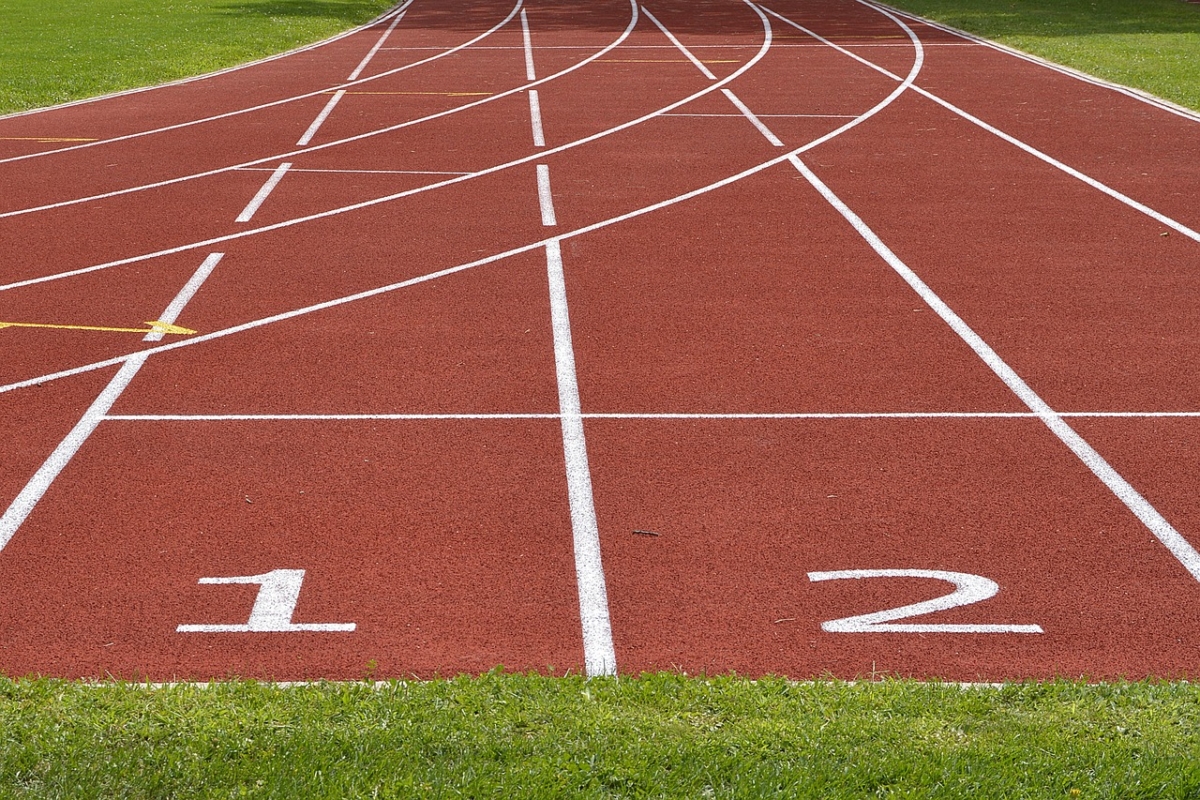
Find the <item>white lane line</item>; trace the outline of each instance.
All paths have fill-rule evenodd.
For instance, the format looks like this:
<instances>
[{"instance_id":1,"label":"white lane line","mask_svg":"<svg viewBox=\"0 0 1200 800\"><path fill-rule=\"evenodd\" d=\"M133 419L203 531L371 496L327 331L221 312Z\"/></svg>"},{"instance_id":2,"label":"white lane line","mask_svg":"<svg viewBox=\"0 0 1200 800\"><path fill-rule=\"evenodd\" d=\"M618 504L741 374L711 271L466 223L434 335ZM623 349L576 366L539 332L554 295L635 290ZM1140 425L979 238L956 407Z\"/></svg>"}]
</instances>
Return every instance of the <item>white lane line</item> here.
<instances>
[{"instance_id":1,"label":"white lane line","mask_svg":"<svg viewBox=\"0 0 1200 800\"><path fill-rule=\"evenodd\" d=\"M1200 582L1200 553L1088 443L1072 428L977 334L876 235L873 230L844 203L798 157L792 156L791 162L806 179L846 220L876 252L921 298L984 362L1010 389L1126 506L1178 560L1196 580Z\"/></svg>"},{"instance_id":2,"label":"white lane line","mask_svg":"<svg viewBox=\"0 0 1200 800\"><path fill-rule=\"evenodd\" d=\"M551 239L545 239L408 279L283 312L158 347L142 352L157 353L200 344L394 292L504 260L510 257L542 249ZM871 118L899 98L917 77L923 65L924 49L912 30L896 19L899 26L910 32L915 50L914 63L907 78L885 98L855 119L789 153L762 162L744 170L688 192L553 237L561 240L587 234L679 204L731 185L787 161L791 156L801 154L837 137ZM0 394L120 364L137 354L127 354L6 384L0 386ZM109 263L48 278L32 279L25 283L35 283L115 266L120 263ZM770 41L768 28L768 38L759 54L743 70L747 68L765 53ZM130 263L169 253L156 253L130 259ZM242 234L251 235L283 226L275 225ZM667 107L664 111L692 101L694 96ZM171 252L182 252L204 243L196 243ZM574 144L561 146L549 152L558 152L571 148ZM739 76L738 71L722 82L727 82ZM696 95L706 94L710 89Z\"/></svg>"},{"instance_id":3,"label":"white lane line","mask_svg":"<svg viewBox=\"0 0 1200 800\"><path fill-rule=\"evenodd\" d=\"M1068 76L1085 83L1111 90L1143 103L1194 122L1200 122L1200 113L1162 98L1155 97L1141 90L1115 83L1071 68L952 27L881 3L863 3L874 8L885 7L899 15L966 40L960 43L935 43L940 47L953 47L983 46Z\"/></svg>"},{"instance_id":4,"label":"white lane line","mask_svg":"<svg viewBox=\"0 0 1200 800\"><path fill-rule=\"evenodd\" d=\"M459 176L471 174L467 172L459 171L398 170L350 169L326 169L304 168L293 168L289 171L296 173L322 173L345 174L393 174L416 175L440 175ZM237 169L239 171L274 171L267 167L246 167Z\"/></svg>"},{"instance_id":5,"label":"white lane line","mask_svg":"<svg viewBox=\"0 0 1200 800\"><path fill-rule=\"evenodd\" d=\"M772 145L783 148L784 144L730 89L726 88L721 91L730 101Z\"/></svg>"},{"instance_id":6,"label":"white lane line","mask_svg":"<svg viewBox=\"0 0 1200 800\"><path fill-rule=\"evenodd\" d=\"M525 10L523 8L520 13L520 20L522 28L526 73L527 80L531 82L537 80L536 75L533 56L533 51L530 31Z\"/></svg>"},{"instance_id":7,"label":"white lane line","mask_svg":"<svg viewBox=\"0 0 1200 800\"><path fill-rule=\"evenodd\" d=\"M260 207L282 179L284 175L292 166L290 162L284 162L278 166L252 199L237 217L236 222L242 223L249 222Z\"/></svg>"},{"instance_id":8,"label":"white lane line","mask_svg":"<svg viewBox=\"0 0 1200 800\"><path fill-rule=\"evenodd\" d=\"M582 419L633 420L930 420L1041 420L1034 412L733 412L726 413L646 412L583 412ZM422 414L408 413L298 414L164 414L108 415L105 420L166 422L179 421L208 422L231 421L388 421L489 420L527 420L560 419L559 413L456 413ZM1060 412L1056 415L1066 418L1117 418L1140 419L1173 418L1200 419L1200 412Z\"/></svg>"},{"instance_id":9,"label":"white lane line","mask_svg":"<svg viewBox=\"0 0 1200 800\"><path fill-rule=\"evenodd\" d=\"M757 117L762 118L824 118L853 119L856 115L834 114L758 114ZM670 113L662 116L679 117L690 117L735 118L743 116L743 114L725 113Z\"/></svg>"},{"instance_id":10,"label":"white lane line","mask_svg":"<svg viewBox=\"0 0 1200 800\"><path fill-rule=\"evenodd\" d=\"M575 366L560 245L556 239L546 243L546 252L555 358L568 493L573 535L579 604L584 646L586 674L590 677L616 674L616 661L598 530Z\"/></svg>"},{"instance_id":11,"label":"white lane line","mask_svg":"<svg viewBox=\"0 0 1200 800\"><path fill-rule=\"evenodd\" d=\"M1200 233L1185 225L1147 206L1012 136L989 124L930 92L914 84L912 90L1051 166L1073 177L1120 202L1195 241L1200 242ZM769 9L764 9L769 14L872 69L894 80L901 80L898 76L886 69L875 64ZM879 9L875 5L864 0L856 0L869 8Z\"/></svg>"},{"instance_id":12,"label":"white lane line","mask_svg":"<svg viewBox=\"0 0 1200 800\"><path fill-rule=\"evenodd\" d=\"M363 71L377 53L405 15L407 11L407 8L396 15L389 26L375 44L349 76L347 80L352 81L357 80Z\"/></svg>"},{"instance_id":13,"label":"white lane line","mask_svg":"<svg viewBox=\"0 0 1200 800\"><path fill-rule=\"evenodd\" d=\"M557 413L459 413L425 414L381 413L377 414L229 414L217 415L195 414L173 415L169 414L147 415L108 415L104 419L115 421L148 421L163 422L192 421L196 422L241 421L426 421L453 420L557 420L561 416Z\"/></svg>"},{"instance_id":14,"label":"white lane line","mask_svg":"<svg viewBox=\"0 0 1200 800\"><path fill-rule=\"evenodd\" d=\"M772 34L769 21L754 4L745 0L746 4L759 16L764 25L764 40L757 54L724 79L662 108L614 127L536 154L486 168L477 172L345 206L237 233L229 234L174 247L55 274L0 285L0 292L8 290L71 277L197 249L356 211L496 173L551 155L577 148L634 127L698 99L733 81L752 68L765 56L771 46ZM871 117L908 87L906 81L872 110L807 145L796 152L818 146ZM778 161L771 161L755 166L748 172L726 179L731 181L770 167ZM657 208L647 207L631 213L635 216ZM718 187L714 184L697 191L701 193ZM919 70L921 56L918 50L918 63L914 67L914 73ZM602 51L587 59L593 60L603 55ZM637 23L634 17L626 33ZM586 60L568 69L574 69L585 64ZM619 46L620 38L608 48ZM685 196L667 202L681 202ZM306 152L323 148L319 145Z\"/></svg>"},{"instance_id":15,"label":"white lane line","mask_svg":"<svg viewBox=\"0 0 1200 800\"><path fill-rule=\"evenodd\" d=\"M552 227L557 225L551 190L548 165L540 164L536 167L537 182L540 212L543 226Z\"/></svg>"},{"instance_id":16,"label":"white lane line","mask_svg":"<svg viewBox=\"0 0 1200 800\"><path fill-rule=\"evenodd\" d=\"M505 18L488 30L469 41L419 61L377 74L353 83L345 83L324 88L274 101L198 119L73 146L27 154L0 159L0 164L51 155L63 152L109 144L177 130L258 111L294 102L312 97L324 95L333 90L362 84L400 73L455 54L484 39L506 25L520 9L522 0L517 0L516 4ZM276 155L262 160L271 161L285 156Z\"/></svg>"},{"instance_id":17,"label":"white lane line","mask_svg":"<svg viewBox=\"0 0 1200 800\"><path fill-rule=\"evenodd\" d=\"M323 109L299 140L297 142L297 146L305 146L309 144L314 136L338 103L347 91L343 89L337 91L330 99Z\"/></svg>"},{"instance_id":18,"label":"white lane line","mask_svg":"<svg viewBox=\"0 0 1200 800\"><path fill-rule=\"evenodd\" d=\"M545 143L539 97L537 90L528 90L532 133L535 146L540 147L544 147Z\"/></svg>"},{"instance_id":19,"label":"white lane line","mask_svg":"<svg viewBox=\"0 0 1200 800\"><path fill-rule=\"evenodd\" d=\"M31 478L0 518L0 551L6 546L56 479L94 431L149 357L150 353L146 352L129 357L85 412L81 418ZM214 253L208 257L164 312L164 322L167 315L177 316L187 301L180 302L180 297L186 294L190 298L199 287L195 276L203 274L206 278L221 256Z\"/></svg>"},{"instance_id":20,"label":"white lane line","mask_svg":"<svg viewBox=\"0 0 1200 800\"><path fill-rule=\"evenodd\" d=\"M651 21L672 43L681 52L698 68L703 75L711 80L717 80L716 76L694 55L661 23L642 5L642 11Z\"/></svg>"},{"instance_id":21,"label":"white lane line","mask_svg":"<svg viewBox=\"0 0 1200 800\"><path fill-rule=\"evenodd\" d=\"M449 109L379 129L331 141L232 165L118 190L4 212L0 212L0 219L18 216L121 196L205 178L270 162L336 147L368 139L466 111L552 81L581 68L598 59L620 45L631 33L638 20L636 0L630 0L632 13L629 25L619 37L600 51L552 75L540 79L532 84L526 84ZM512 18L521 4L519 0L511 15L495 28L477 38L489 35ZM364 79L360 84L392 73L388 72ZM305 96L325 95L329 90L322 90ZM467 43L445 54L449 54L471 44Z\"/></svg>"},{"instance_id":22,"label":"white lane line","mask_svg":"<svg viewBox=\"0 0 1200 800\"><path fill-rule=\"evenodd\" d=\"M1035 148L974 116L962 109L915 85L913 90L1016 147L1125 205L1145 215L1195 241L1200 243L1200 232L1193 229L1169 217Z\"/></svg>"},{"instance_id":23,"label":"white lane line","mask_svg":"<svg viewBox=\"0 0 1200 800\"><path fill-rule=\"evenodd\" d=\"M176 322L180 314L222 259L225 253L216 252L210 254L202 263L189 280L160 316L158 321L171 325ZM164 337L164 333L159 330L148 333L142 340L146 342L154 342L161 341Z\"/></svg>"}]
</instances>

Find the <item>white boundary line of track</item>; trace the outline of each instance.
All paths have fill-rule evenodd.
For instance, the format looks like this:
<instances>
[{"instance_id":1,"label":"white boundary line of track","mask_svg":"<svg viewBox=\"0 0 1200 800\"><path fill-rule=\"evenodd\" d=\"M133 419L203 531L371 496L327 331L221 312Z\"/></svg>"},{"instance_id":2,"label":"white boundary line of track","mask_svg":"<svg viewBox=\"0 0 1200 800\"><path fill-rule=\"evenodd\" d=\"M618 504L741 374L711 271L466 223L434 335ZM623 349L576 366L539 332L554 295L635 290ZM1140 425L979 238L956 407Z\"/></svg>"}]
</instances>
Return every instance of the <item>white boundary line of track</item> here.
<instances>
[{"instance_id":1,"label":"white boundary line of track","mask_svg":"<svg viewBox=\"0 0 1200 800\"><path fill-rule=\"evenodd\" d=\"M1108 89L1194 122L1200 122L1200 113L1144 91L1103 79L1020 50L918 15L902 10L890 5L872 0L870 5L891 10L898 15L967 40L973 44L984 46L1063 74L1089 84Z\"/></svg>"},{"instance_id":2,"label":"white boundary line of track","mask_svg":"<svg viewBox=\"0 0 1200 800\"><path fill-rule=\"evenodd\" d=\"M1039 415L1033 412L727 412L581 412L579 416L586 420L685 420L743 421L764 420L771 421L838 420L1039 420ZM245 414L128 414L106 415L104 420L134 422L245 422L306 421L430 421L453 420L558 420L561 414L551 412L504 413L289 413ZM1171 418L1200 419L1200 411L1171 412L1155 411L1123 411L1119 412L1089 411L1066 412L1054 411L1058 417L1086 419L1148 419Z\"/></svg>"},{"instance_id":3,"label":"white boundary line of track","mask_svg":"<svg viewBox=\"0 0 1200 800\"><path fill-rule=\"evenodd\" d=\"M128 89L43 107L0 115L0 122L10 119L35 115L152 91L160 89L179 86L210 79L293 56L329 45L367 30L383 22L406 9L415 0L405 0L369 22L322 40L241 64L202 74L178 79L164 83Z\"/></svg>"},{"instance_id":4,"label":"white boundary line of track","mask_svg":"<svg viewBox=\"0 0 1200 800\"><path fill-rule=\"evenodd\" d=\"M313 91L223 113L152 129L65 147L8 157L0 159L0 165L33 159L141 138L148 136L182 129L258 111L330 93L342 89L347 89L431 63L469 48L488 37L508 24L521 8L523 0L518 1L508 16L487 31L464 43L421 60L357 80L330 85ZM407 11L407 5L400 10ZM275 160L274 156L265 160ZM407 0L411 4L415 0Z\"/></svg>"},{"instance_id":5,"label":"white boundary line of track","mask_svg":"<svg viewBox=\"0 0 1200 800\"><path fill-rule=\"evenodd\" d=\"M1200 233L1178 221L1173 219L1068 165L993 126L927 90L913 84L911 90L1038 159L1060 171L1103 193L1132 209L1170 228L1195 241L1200 242ZM764 9L771 15L867 66L896 81L901 81L900 77L839 45L769 9ZM868 8L883 9L868 0L854 0Z\"/></svg>"},{"instance_id":6,"label":"white boundary line of track","mask_svg":"<svg viewBox=\"0 0 1200 800\"><path fill-rule=\"evenodd\" d=\"M196 345L307 315L387 294L544 248L551 239L565 240L597 231L698 197L748 178L785 162L792 156L802 154L858 126L889 106L911 86L923 65L923 49L915 36L916 58L907 78L881 101L858 117L796 149L691 191L551 237L526 244L482 258L393 283L261 318L161 346L114 357L0 386L0 394L122 364L127 360L144 354L151 355ZM520 163L536 160L551 152L567 149L574 145L564 145L553 151L540 152L524 159ZM718 82L701 92L676 104L690 102L697 97L720 88L722 83ZM175 249L172 253L204 247L204 242ZM133 260L146 260L163 254L151 254ZM221 240L242 237L234 235ZM257 232L248 230L243 236ZM744 0L757 11L758 7Z\"/></svg>"},{"instance_id":7,"label":"white boundary line of track","mask_svg":"<svg viewBox=\"0 0 1200 800\"><path fill-rule=\"evenodd\" d=\"M260 164L269 163L368 139L469 110L523 92L558 79L598 59L620 45L631 32L637 21L637 0L630 0L633 11L631 21L623 34L604 48L583 60L549 76L453 108L387 127L344 138L268 156L241 163L118 190L4 212L0 212L0 219L10 218L112 198L251 168ZM11 287L0 287L1 291Z\"/></svg>"}]
</instances>

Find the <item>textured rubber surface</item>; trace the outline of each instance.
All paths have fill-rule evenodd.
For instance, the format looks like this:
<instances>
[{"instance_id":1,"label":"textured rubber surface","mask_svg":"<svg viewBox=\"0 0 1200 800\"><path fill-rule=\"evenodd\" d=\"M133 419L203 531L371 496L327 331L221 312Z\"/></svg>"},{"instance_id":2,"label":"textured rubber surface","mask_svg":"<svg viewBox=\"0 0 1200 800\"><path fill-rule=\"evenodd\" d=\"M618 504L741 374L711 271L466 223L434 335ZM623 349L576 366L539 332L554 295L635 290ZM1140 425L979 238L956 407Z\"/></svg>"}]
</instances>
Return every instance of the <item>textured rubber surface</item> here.
<instances>
[{"instance_id":1,"label":"textured rubber surface","mask_svg":"<svg viewBox=\"0 0 1200 800\"><path fill-rule=\"evenodd\" d=\"M424 677L494 669L636 673L658 669L804 677L894 674L961 680L1195 676L1200 627L1195 476L1200 465L1200 331L1191 299L1200 294L1200 122L858 0L596 2L414 0L371 26L317 48L182 84L0 120L0 510L0 668L4 673L152 679ZM938 609L895 618L896 630L821 625L951 595ZM967 603L964 586L987 586L996 593Z\"/></svg>"}]
</instances>

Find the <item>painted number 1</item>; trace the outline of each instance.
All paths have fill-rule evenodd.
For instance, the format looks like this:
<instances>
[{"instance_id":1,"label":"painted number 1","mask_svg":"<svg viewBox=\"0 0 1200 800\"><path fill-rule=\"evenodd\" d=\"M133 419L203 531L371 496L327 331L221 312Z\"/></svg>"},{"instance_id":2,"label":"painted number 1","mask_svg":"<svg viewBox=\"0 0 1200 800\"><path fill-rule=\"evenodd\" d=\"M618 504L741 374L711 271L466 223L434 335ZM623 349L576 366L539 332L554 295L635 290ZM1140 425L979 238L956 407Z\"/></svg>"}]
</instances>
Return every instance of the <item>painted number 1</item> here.
<instances>
[{"instance_id":1,"label":"painted number 1","mask_svg":"<svg viewBox=\"0 0 1200 800\"><path fill-rule=\"evenodd\" d=\"M952 583L955 591L937 598L872 613L836 619L822 623L822 631L838 633L863 633L886 632L909 633L1044 633L1040 625L901 623L895 621L980 602L994 596L999 590L999 585L986 577L967 573L932 570L904 569L877 569L873 570L849 570L807 573L811 582L835 580L878 578L911 578L934 579Z\"/></svg>"},{"instance_id":2,"label":"painted number 1","mask_svg":"<svg viewBox=\"0 0 1200 800\"><path fill-rule=\"evenodd\" d=\"M356 623L295 623L291 621L298 601L305 570L293 569L281 569L258 575L210 578L201 578L198 584L258 584L260 587L247 624L197 624L179 625L176 629L180 633L292 632L301 631L336 632L353 632L356 627Z\"/></svg>"}]
</instances>

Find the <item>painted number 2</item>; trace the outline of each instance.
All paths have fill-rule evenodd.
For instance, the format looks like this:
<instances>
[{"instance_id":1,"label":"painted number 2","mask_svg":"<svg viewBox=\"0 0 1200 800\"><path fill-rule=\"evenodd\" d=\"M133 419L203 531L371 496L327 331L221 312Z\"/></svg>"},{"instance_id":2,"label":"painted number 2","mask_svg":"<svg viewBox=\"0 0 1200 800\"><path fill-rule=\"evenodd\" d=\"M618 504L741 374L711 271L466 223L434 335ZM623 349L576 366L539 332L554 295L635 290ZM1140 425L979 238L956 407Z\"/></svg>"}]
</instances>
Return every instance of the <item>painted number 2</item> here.
<instances>
[{"instance_id":1,"label":"painted number 2","mask_svg":"<svg viewBox=\"0 0 1200 800\"><path fill-rule=\"evenodd\" d=\"M291 621L298 601L305 570L295 569L278 569L261 575L209 578L201 578L198 584L258 584L260 587L247 624L197 624L179 625L176 629L180 633L290 632L303 631L334 632L353 632L356 627L356 623L295 623Z\"/></svg>"},{"instance_id":2,"label":"painted number 2","mask_svg":"<svg viewBox=\"0 0 1200 800\"><path fill-rule=\"evenodd\" d=\"M903 569L876 569L872 570L849 570L807 573L811 582L837 580L877 578L911 578L934 579L952 583L955 587L953 592L937 598L872 613L842 618L824 622L821 627L825 632L850 633L895 632L900 633L1044 633L1040 625L979 624L897 623L900 620L977 603L992 597L1000 590L998 584L985 577L967 573L933 570Z\"/></svg>"}]
</instances>

